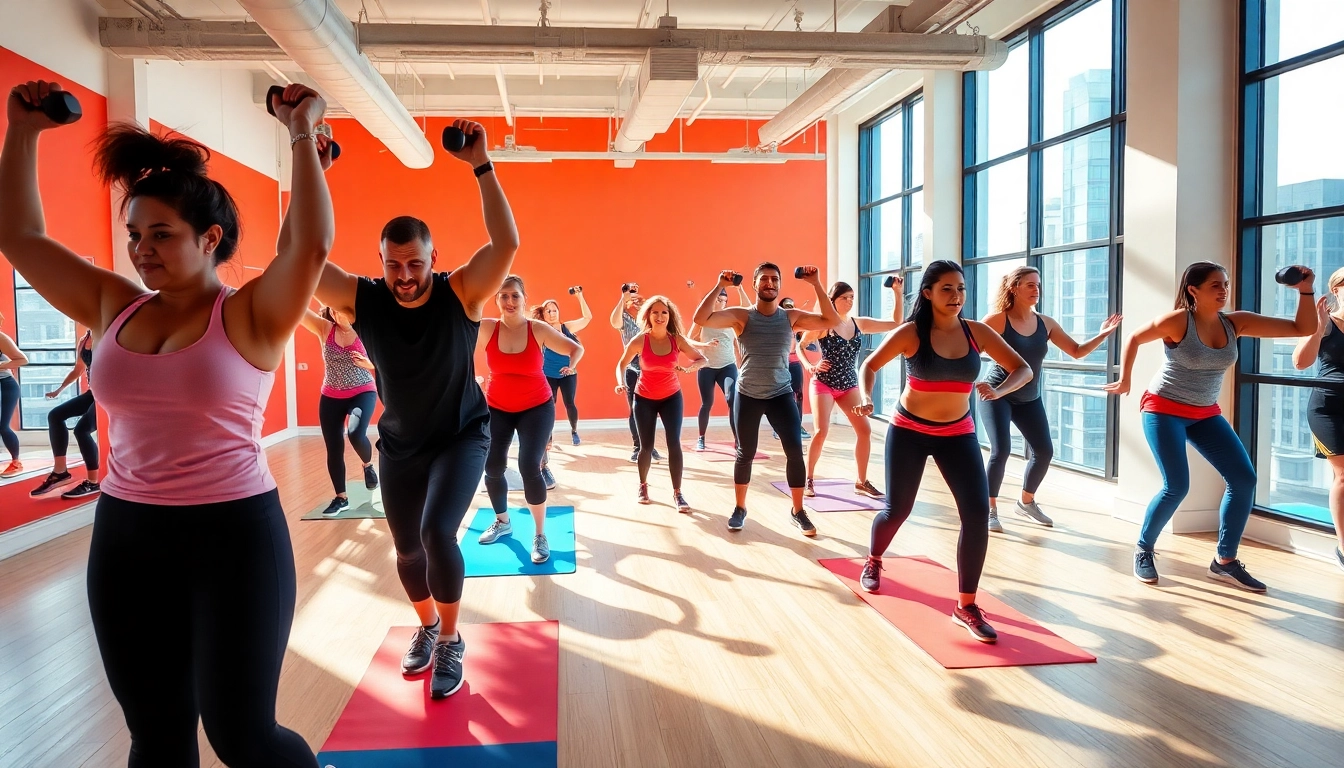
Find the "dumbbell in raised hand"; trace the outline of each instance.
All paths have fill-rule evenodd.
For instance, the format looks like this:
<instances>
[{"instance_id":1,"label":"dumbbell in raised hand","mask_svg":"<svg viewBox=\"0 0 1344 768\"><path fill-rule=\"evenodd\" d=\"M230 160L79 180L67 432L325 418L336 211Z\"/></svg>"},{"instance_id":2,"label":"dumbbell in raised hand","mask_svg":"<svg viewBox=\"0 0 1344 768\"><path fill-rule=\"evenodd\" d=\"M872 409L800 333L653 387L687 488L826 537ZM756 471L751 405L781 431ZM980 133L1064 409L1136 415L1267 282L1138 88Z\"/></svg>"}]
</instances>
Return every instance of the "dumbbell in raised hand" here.
<instances>
[{"instance_id":1,"label":"dumbbell in raised hand","mask_svg":"<svg viewBox=\"0 0 1344 768\"><path fill-rule=\"evenodd\" d=\"M569 294L572 295L582 292L582 286L573 286L568 289Z\"/></svg>"},{"instance_id":2,"label":"dumbbell in raised hand","mask_svg":"<svg viewBox=\"0 0 1344 768\"><path fill-rule=\"evenodd\" d=\"M64 125L76 122L82 117L82 108L77 98L71 93L61 90L52 90L36 105L23 100L24 107L30 111L41 111L50 119L57 124Z\"/></svg>"},{"instance_id":3,"label":"dumbbell in raised hand","mask_svg":"<svg viewBox=\"0 0 1344 768\"><path fill-rule=\"evenodd\" d=\"M467 134L459 128L450 125L443 130L442 137L442 144L445 150L452 152L458 152L473 144L477 138L477 134Z\"/></svg>"},{"instance_id":4,"label":"dumbbell in raised hand","mask_svg":"<svg viewBox=\"0 0 1344 768\"><path fill-rule=\"evenodd\" d=\"M1280 284L1289 287L1293 287L1301 283L1306 276L1298 266L1288 266L1275 273L1275 281Z\"/></svg>"},{"instance_id":5,"label":"dumbbell in raised hand","mask_svg":"<svg viewBox=\"0 0 1344 768\"><path fill-rule=\"evenodd\" d=\"M284 104L283 93L285 87L278 85L273 85L268 89L265 101L267 111L271 116L275 116L273 99L278 99ZM332 140L330 127L324 124L316 128L317 132L321 133L329 139L331 158L333 162L338 159L341 153L340 145L336 141ZM289 106L298 106L296 104Z\"/></svg>"}]
</instances>

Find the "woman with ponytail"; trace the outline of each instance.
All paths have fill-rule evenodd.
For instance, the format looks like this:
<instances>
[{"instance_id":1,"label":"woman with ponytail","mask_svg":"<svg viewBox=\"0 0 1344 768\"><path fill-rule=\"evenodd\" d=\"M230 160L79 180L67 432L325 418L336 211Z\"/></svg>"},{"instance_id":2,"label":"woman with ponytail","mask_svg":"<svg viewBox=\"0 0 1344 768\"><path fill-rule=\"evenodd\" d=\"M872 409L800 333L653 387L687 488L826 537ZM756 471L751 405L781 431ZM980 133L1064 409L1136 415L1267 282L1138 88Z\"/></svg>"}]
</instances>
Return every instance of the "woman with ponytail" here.
<instances>
[{"instance_id":1,"label":"woman with ponytail","mask_svg":"<svg viewBox=\"0 0 1344 768\"><path fill-rule=\"evenodd\" d=\"M1112 394L1127 394L1131 387L1131 373L1140 345L1162 339L1165 360L1140 400L1145 435L1163 478L1163 487L1147 507L1134 555L1134 574L1142 583L1158 583L1154 550L1157 538L1189 490L1188 441L1222 476L1227 486L1221 504L1216 556L1210 563L1208 577L1251 592L1266 592L1266 586L1249 574L1236 555L1254 503L1256 473L1246 449L1223 415L1218 402L1225 372L1238 361L1238 338L1275 338L1313 335L1317 328L1313 271L1299 266L1304 278L1292 287L1300 293L1295 319L1274 318L1247 311L1224 312L1231 290L1226 268L1212 262L1195 262L1186 269L1178 289L1174 309L1129 334L1122 348L1122 370L1119 380L1102 388Z\"/></svg>"},{"instance_id":2,"label":"woman with ponytail","mask_svg":"<svg viewBox=\"0 0 1344 768\"><path fill-rule=\"evenodd\" d=\"M928 457L932 457L955 499L961 526L957 547L958 599L951 616L979 642L996 643L997 634L975 602L987 551L988 485L970 410L973 391L989 401L1016 391L1032 379L1031 368L998 334L982 323L959 317L965 301L965 283L961 265L940 259L926 268L908 321L891 334L863 363L860 374L860 403L854 411L864 417L874 412L871 395L877 371L900 355L906 357L908 378L886 438L886 507L873 521L869 554L859 582L868 593L880 590L883 554L913 508ZM1010 373L1000 384L975 383L980 371L982 350Z\"/></svg>"},{"instance_id":3,"label":"woman with ponytail","mask_svg":"<svg viewBox=\"0 0 1344 768\"><path fill-rule=\"evenodd\" d=\"M323 172L330 161L326 139L315 133L326 106L314 90L291 84L271 105L289 133L293 161L292 196L271 263L260 276L236 290L222 284L216 269L237 254L241 235L239 212L227 190L206 175L209 150L185 138L155 136L134 125L112 125L96 144L96 171L123 195L128 257L143 285L87 261L48 235L38 186L38 145L41 132L59 127L34 107L59 85L39 81L19 85L9 94L7 131L0 161L0 248L19 273L54 307L94 333L99 402L109 414L110 459L96 511L89 556L87 584L92 623L109 684L123 711L131 739L130 767L197 765L198 719L220 760L228 766L317 766L303 737L276 724L275 705L281 666L295 607L295 569L285 516L260 443L261 417L286 345L305 313L334 238L332 207Z\"/></svg>"}]
</instances>

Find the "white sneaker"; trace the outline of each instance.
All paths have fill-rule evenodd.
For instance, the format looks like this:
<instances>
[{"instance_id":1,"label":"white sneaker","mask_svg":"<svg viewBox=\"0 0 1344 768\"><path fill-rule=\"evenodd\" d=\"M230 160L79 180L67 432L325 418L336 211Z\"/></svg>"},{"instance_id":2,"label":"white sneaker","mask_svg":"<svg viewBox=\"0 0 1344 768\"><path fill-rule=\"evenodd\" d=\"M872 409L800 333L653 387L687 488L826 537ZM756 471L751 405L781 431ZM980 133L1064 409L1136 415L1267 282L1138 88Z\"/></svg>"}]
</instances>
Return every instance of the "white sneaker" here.
<instances>
[{"instance_id":1,"label":"white sneaker","mask_svg":"<svg viewBox=\"0 0 1344 768\"><path fill-rule=\"evenodd\" d=\"M991 507L988 520L988 530L999 534L1005 531L999 519L997 509L992 507Z\"/></svg>"},{"instance_id":2,"label":"white sneaker","mask_svg":"<svg viewBox=\"0 0 1344 768\"><path fill-rule=\"evenodd\" d=\"M512 533L511 521L503 521L496 519L479 537L478 542L483 545L491 544L498 540L501 536L508 535Z\"/></svg>"},{"instance_id":3,"label":"white sneaker","mask_svg":"<svg viewBox=\"0 0 1344 768\"><path fill-rule=\"evenodd\" d=\"M1020 501L1016 505L1015 510L1018 515L1026 518L1039 525L1047 527L1053 527L1053 520L1045 514L1037 503L1033 501L1024 503Z\"/></svg>"},{"instance_id":4,"label":"white sneaker","mask_svg":"<svg viewBox=\"0 0 1344 768\"><path fill-rule=\"evenodd\" d=\"M546 562L550 557L550 550L547 538L544 534L539 534L534 537L533 550L532 548L531 559L534 564L540 564Z\"/></svg>"}]
</instances>

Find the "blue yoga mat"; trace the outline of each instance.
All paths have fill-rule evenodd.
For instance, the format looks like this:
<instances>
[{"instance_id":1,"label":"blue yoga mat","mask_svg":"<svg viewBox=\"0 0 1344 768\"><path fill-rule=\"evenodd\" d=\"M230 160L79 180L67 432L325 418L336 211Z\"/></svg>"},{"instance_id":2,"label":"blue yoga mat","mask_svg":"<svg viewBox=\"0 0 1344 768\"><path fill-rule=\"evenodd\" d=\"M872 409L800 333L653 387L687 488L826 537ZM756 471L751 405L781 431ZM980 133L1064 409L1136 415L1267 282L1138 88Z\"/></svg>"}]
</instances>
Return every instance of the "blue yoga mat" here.
<instances>
[{"instance_id":1,"label":"blue yoga mat","mask_svg":"<svg viewBox=\"0 0 1344 768\"><path fill-rule=\"evenodd\" d=\"M557 742L536 742L530 743L392 750L378 750L351 752L325 752L318 755L320 764L333 768L433 768L441 766L453 766L457 768L554 768L558 761Z\"/></svg>"},{"instance_id":2,"label":"blue yoga mat","mask_svg":"<svg viewBox=\"0 0 1344 768\"><path fill-rule=\"evenodd\" d=\"M502 537L493 544L483 545L478 543L479 536L496 518L491 508L480 508L460 541L465 564L467 577L522 575L539 575L572 573L576 570L575 547L574 508L569 506L546 508L546 533L551 549L551 558L543 564L532 564L530 557L535 528L530 512L524 507L510 507L509 511L513 533Z\"/></svg>"}]
</instances>

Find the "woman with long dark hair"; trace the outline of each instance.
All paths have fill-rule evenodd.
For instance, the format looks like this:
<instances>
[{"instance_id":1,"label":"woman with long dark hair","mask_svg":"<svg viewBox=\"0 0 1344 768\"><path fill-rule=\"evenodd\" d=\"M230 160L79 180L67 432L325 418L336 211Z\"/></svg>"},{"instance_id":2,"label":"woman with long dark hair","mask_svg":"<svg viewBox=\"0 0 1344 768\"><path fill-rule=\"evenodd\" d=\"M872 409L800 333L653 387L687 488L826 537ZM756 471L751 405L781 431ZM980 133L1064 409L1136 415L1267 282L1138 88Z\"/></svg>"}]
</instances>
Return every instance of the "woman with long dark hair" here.
<instances>
[{"instance_id":1,"label":"woman with long dark hair","mask_svg":"<svg viewBox=\"0 0 1344 768\"><path fill-rule=\"evenodd\" d=\"M128 233L127 254L143 285L94 265L47 235L38 182L38 149L40 132L58 127L34 107L60 86L39 81L17 86L9 94L7 131L0 159L0 249L34 289L59 311L94 332L99 401L108 414L111 457L98 502L89 551L87 587L92 624L109 685L123 711L131 740L129 766L196 766L198 720L221 761L230 766L317 766L303 737L276 724L276 693L295 606L296 575L288 528L260 441L262 415L287 343L304 315L333 242L335 227L323 166L330 163L327 140L316 132L326 105L312 89L292 84L271 105L288 132L293 156L291 198L271 263L260 275L236 290L221 283L217 269L237 254L241 236L239 211L227 190L207 175L208 149L183 137L159 137L131 124L111 125L96 143L96 168L102 180L121 190Z\"/></svg>"},{"instance_id":2,"label":"woman with long dark hair","mask_svg":"<svg viewBox=\"0 0 1344 768\"><path fill-rule=\"evenodd\" d=\"M1140 400L1145 434L1163 478L1163 487L1148 505L1134 556L1134 574L1143 583L1157 583L1154 547L1161 532L1189 491L1188 441L1223 477L1227 487L1220 506L1220 522L1216 554L1209 567L1208 577L1248 591L1265 592L1267 586L1250 575L1237 557L1239 544L1253 507L1256 473L1246 449L1223 415L1217 401L1225 373L1238 359L1237 338L1272 338L1312 335L1319 321L1314 303L1314 274L1307 267L1299 267L1305 277L1294 286L1300 295L1294 320L1270 317L1247 311L1224 312L1231 290L1226 268L1211 262L1195 262L1185 269L1176 297L1175 310L1162 315L1130 334L1123 345L1121 378L1102 388L1113 395L1130 392L1132 370L1140 345L1162 339L1165 361Z\"/></svg>"},{"instance_id":3,"label":"woman with long dark hair","mask_svg":"<svg viewBox=\"0 0 1344 768\"><path fill-rule=\"evenodd\" d=\"M0 441L9 454L10 461L0 473L0 478L8 478L20 474L24 471L22 462L19 457L20 447L19 440L10 423L17 408L20 398L20 388L12 372L29 362L10 336L0 330ZM3 325L4 316L0 314L0 325Z\"/></svg>"},{"instance_id":4,"label":"woman with long dark hair","mask_svg":"<svg viewBox=\"0 0 1344 768\"><path fill-rule=\"evenodd\" d=\"M1026 385L1002 398L980 401L980 413L990 440L990 453L987 470L991 505L988 526L991 531L1002 532L1003 528L998 516L997 502L1011 449L1010 425L1017 427L1026 444L1027 461L1020 498L1016 505L1017 514L1039 525L1050 527L1054 523L1035 501L1035 495L1052 461L1053 449L1043 398L1042 367L1050 342L1074 359L1084 358L1098 348L1120 324L1122 315L1112 315L1103 322L1097 335L1083 343L1076 342L1055 320L1036 311L1041 293L1040 273L1035 267L1023 266L1013 270L1002 278L995 301L994 310L981 320L1002 337L1031 367L1034 376ZM1007 370L995 364L988 375L987 382L996 386L1007 377Z\"/></svg>"},{"instance_id":5,"label":"woman with long dark hair","mask_svg":"<svg viewBox=\"0 0 1344 768\"><path fill-rule=\"evenodd\" d=\"M1300 340L1294 349L1293 358L1296 369L1305 370L1319 360L1318 386L1314 388L1308 402L1308 423L1314 438L1318 457L1326 459L1332 469L1333 479L1329 494L1329 509L1334 524L1337 541L1335 562L1344 571L1344 267L1332 273L1328 282L1328 295L1321 297L1317 304L1319 326L1316 332ZM1336 305L1332 313L1329 304L1332 296Z\"/></svg>"},{"instance_id":6,"label":"woman with long dark hair","mask_svg":"<svg viewBox=\"0 0 1344 768\"><path fill-rule=\"evenodd\" d=\"M979 642L996 643L997 634L975 602L987 550L988 485L970 408L973 392L990 401L1019 389L1033 377L1028 364L996 333L985 324L960 318L965 299L964 271L957 263L939 260L927 265L908 321L888 337L863 363L860 378L860 403L855 410L860 417L873 413L872 391L877 371L900 355L907 360L908 380L886 438L886 481L888 489L886 508L873 519L869 554L860 578L861 587L870 593L880 590L883 554L913 508L927 459L932 456L955 500L961 524L957 548L958 600L951 616ZM998 386L976 381L980 370L982 350L1010 373Z\"/></svg>"},{"instance_id":7,"label":"woman with long dark hair","mask_svg":"<svg viewBox=\"0 0 1344 768\"><path fill-rule=\"evenodd\" d=\"M53 469L43 481L30 492L30 497L40 497L72 482L73 478L68 469L67 454L70 432L65 425L69 418L79 418L73 430L85 468L85 479L75 486L63 492L60 498L67 499L85 498L100 493L99 477L100 463L98 443L93 436L97 429L97 410L91 386L92 380L91 366L93 357L92 331L87 331L77 344L74 366L58 387L46 393L47 399L54 399L69 385L87 376L87 385L81 393L48 411L49 439L53 455Z\"/></svg>"},{"instance_id":8,"label":"woman with long dark hair","mask_svg":"<svg viewBox=\"0 0 1344 768\"><path fill-rule=\"evenodd\" d=\"M882 498L882 494L868 479L871 428L866 417L859 416L855 410L860 401L857 367L857 357L863 345L863 335L887 332L900 326L903 303L903 279L897 277L890 286L895 296L893 319L885 320L869 317L849 317L855 305L855 291L847 282L836 282L830 287L829 295L841 319L838 325L826 331L808 331L796 340L795 351L805 370L813 376L810 391L814 430L807 457L807 475L804 496L815 497L814 483L815 469L825 445L833 408L838 404L855 431L854 455L856 466L855 492L873 498ZM821 361L814 365L805 350L814 344L821 349Z\"/></svg>"}]
</instances>

